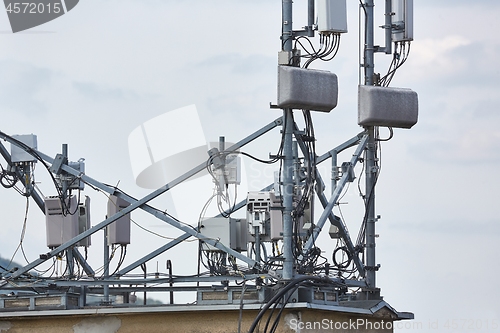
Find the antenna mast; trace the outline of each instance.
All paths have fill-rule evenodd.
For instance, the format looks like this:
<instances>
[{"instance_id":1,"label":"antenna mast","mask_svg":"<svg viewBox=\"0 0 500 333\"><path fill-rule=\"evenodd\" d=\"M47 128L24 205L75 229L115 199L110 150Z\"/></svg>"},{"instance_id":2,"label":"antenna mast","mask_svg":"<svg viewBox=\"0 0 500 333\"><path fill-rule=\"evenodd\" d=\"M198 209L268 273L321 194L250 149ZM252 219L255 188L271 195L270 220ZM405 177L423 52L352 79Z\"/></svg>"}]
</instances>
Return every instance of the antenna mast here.
<instances>
[{"instance_id":1,"label":"antenna mast","mask_svg":"<svg viewBox=\"0 0 500 333\"><path fill-rule=\"evenodd\" d=\"M293 224L292 220L294 183L293 180L293 159L292 140L294 120L293 116L293 112L291 108L283 108L283 129L284 133L283 154L283 169L284 176L283 183L283 246L284 250L283 275L283 280L292 280L294 273L294 264L292 248L292 232ZM293 14L293 5L292 0L282 0L282 34L281 39L282 47L282 51L287 52L292 52L293 30L292 20Z\"/></svg>"},{"instance_id":2,"label":"antenna mast","mask_svg":"<svg viewBox=\"0 0 500 333\"><path fill-rule=\"evenodd\" d=\"M377 150L374 126L365 126L368 136L368 141L365 153L365 159L366 191L365 196L366 215L363 222L366 226L365 242L366 246L366 269L367 273L366 280L369 288L376 288L376 261L375 224L376 220L375 213L375 188L378 174L377 157ZM374 42L374 0L366 0L364 5L362 5L366 14L365 20L365 62L364 66L365 72L365 85L370 86L374 86L374 55L375 51Z\"/></svg>"}]
</instances>

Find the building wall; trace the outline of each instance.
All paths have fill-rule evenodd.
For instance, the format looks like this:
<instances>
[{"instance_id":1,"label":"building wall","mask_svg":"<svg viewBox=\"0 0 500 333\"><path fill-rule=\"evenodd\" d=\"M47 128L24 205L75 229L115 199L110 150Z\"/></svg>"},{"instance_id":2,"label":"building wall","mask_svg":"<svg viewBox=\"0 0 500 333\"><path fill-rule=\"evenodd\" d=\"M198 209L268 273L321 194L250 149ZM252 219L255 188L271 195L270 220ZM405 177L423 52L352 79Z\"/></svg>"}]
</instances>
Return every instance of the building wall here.
<instances>
[{"instance_id":1,"label":"building wall","mask_svg":"<svg viewBox=\"0 0 500 333\"><path fill-rule=\"evenodd\" d=\"M171 333L185 332L190 333L238 333L239 310L223 311L185 311L153 312L145 310L133 313L95 314L77 314L65 315L60 312L56 315L48 316L41 316L19 317L14 314L10 317L3 316L0 320L0 333L136 333L140 332ZM362 316L330 311L307 309L285 309L280 319L280 323L276 332L281 333L291 333L299 332L304 333L335 332L344 333L365 332L369 333L392 332L392 319L384 316ZM241 331L247 333L259 310L244 310L242 314ZM263 332L270 313L270 310L264 316L254 332ZM268 332L274 320L274 316L270 321Z\"/></svg>"}]
</instances>

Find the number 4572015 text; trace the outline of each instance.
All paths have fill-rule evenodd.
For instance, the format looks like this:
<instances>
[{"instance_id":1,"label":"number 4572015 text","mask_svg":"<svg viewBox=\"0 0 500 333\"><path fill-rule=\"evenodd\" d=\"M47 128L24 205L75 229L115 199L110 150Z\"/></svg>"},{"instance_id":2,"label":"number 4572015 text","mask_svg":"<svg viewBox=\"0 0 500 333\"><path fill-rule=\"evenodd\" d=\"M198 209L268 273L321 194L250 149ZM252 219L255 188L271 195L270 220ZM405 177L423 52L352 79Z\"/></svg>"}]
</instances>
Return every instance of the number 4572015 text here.
<instances>
[{"instance_id":1,"label":"number 4572015 text","mask_svg":"<svg viewBox=\"0 0 500 333\"><path fill-rule=\"evenodd\" d=\"M46 4L42 3L30 3L24 2L22 3L9 3L6 9L8 13L16 13L14 14L21 13L36 14L47 13L53 13L58 14L63 10L60 3L50 3Z\"/></svg>"}]
</instances>

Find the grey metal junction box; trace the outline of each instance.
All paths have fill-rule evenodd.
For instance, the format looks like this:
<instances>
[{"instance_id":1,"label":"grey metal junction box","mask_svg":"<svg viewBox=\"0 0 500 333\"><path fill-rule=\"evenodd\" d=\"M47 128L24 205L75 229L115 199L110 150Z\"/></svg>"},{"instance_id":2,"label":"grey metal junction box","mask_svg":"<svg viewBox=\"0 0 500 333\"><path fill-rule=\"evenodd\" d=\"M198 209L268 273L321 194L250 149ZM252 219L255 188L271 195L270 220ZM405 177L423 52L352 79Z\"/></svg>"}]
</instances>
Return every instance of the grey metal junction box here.
<instances>
[{"instance_id":1,"label":"grey metal junction box","mask_svg":"<svg viewBox=\"0 0 500 333\"><path fill-rule=\"evenodd\" d=\"M36 158L27 152L23 149L17 146L18 145L11 144L11 159L12 163L29 162L36 162ZM12 137L17 140L23 143L29 147L33 149L37 149L37 136L33 134L27 135L13 135Z\"/></svg>"},{"instance_id":2,"label":"grey metal junction box","mask_svg":"<svg viewBox=\"0 0 500 333\"><path fill-rule=\"evenodd\" d=\"M54 248L59 246L67 242L78 235L78 227L79 219L77 197L73 195L69 198L65 199L65 207L62 206L61 199L57 196L44 197L46 222L46 235L47 247Z\"/></svg>"},{"instance_id":3,"label":"grey metal junction box","mask_svg":"<svg viewBox=\"0 0 500 333\"><path fill-rule=\"evenodd\" d=\"M118 244L123 245L130 244L130 232L131 228L130 223L131 222L130 213L128 213L118 219L107 227L108 237L108 245ZM111 217L130 205L130 203L121 198L111 195L109 198L107 208L107 217Z\"/></svg>"},{"instance_id":4,"label":"grey metal junction box","mask_svg":"<svg viewBox=\"0 0 500 333\"><path fill-rule=\"evenodd\" d=\"M200 231L203 235L213 240L216 240L226 246L239 252L247 250L248 234L248 229L246 219L239 219L219 217L205 218L202 223L202 227ZM204 242L202 249L205 251L220 251L219 249Z\"/></svg>"},{"instance_id":5,"label":"grey metal junction box","mask_svg":"<svg viewBox=\"0 0 500 333\"><path fill-rule=\"evenodd\" d=\"M362 126L380 126L402 128L410 128L418 122L418 94L410 89L402 88L393 88L385 87L360 85L358 91L358 124Z\"/></svg>"},{"instance_id":6,"label":"grey metal junction box","mask_svg":"<svg viewBox=\"0 0 500 333\"><path fill-rule=\"evenodd\" d=\"M281 108L302 109L314 111L330 112L337 105L338 97L338 80L335 74L327 71L301 68L281 65L283 66L278 66L278 100L277 105Z\"/></svg>"},{"instance_id":7,"label":"grey metal junction box","mask_svg":"<svg viewBox=\"0 0 500 333\"><path fill-rule=\"evenodd\" d=\"M347 11L346 0L315 0L315 10L316 14L317 30L321 33L344 33L348 32L347 21Z\"/></svg>"}]
</instances>

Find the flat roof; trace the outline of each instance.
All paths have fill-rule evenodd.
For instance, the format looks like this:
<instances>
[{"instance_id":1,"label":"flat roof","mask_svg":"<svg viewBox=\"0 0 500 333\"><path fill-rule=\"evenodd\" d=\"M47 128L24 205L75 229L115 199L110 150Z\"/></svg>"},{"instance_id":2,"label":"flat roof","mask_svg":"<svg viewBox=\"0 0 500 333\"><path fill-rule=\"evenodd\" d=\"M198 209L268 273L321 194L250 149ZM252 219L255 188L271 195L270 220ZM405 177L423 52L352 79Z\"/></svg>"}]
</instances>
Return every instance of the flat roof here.
<instances>
[{"instance_id":1,"label":"flat roof","mask_svg":"<svg viewBox=\"0 0 500 333\"><path fill-rule=\"evenodd\" d=\"M64 316L87 315L133 314L156 313L206 311L240 311L240 304L206 305L189 304L183 305L175 304L173 305L128 306L121 307L117 306L103 307L104 306L95 307L90 307L79 309L55 310L12 311L0 312L0 319L27 317ZM286 308L291 309L309 309L370 316L373 315L382 308L386 307L397 315L397 320L402 319L414 319L413 313L401 312L397 312L388 304L382 300L374 306L370 306L369 308L340 305L328 305L304 302L287 304ZM249 304L244 303L243 310L254 310L258 311L264 306L261 303Z\"/></svg>"}]
</instances>

